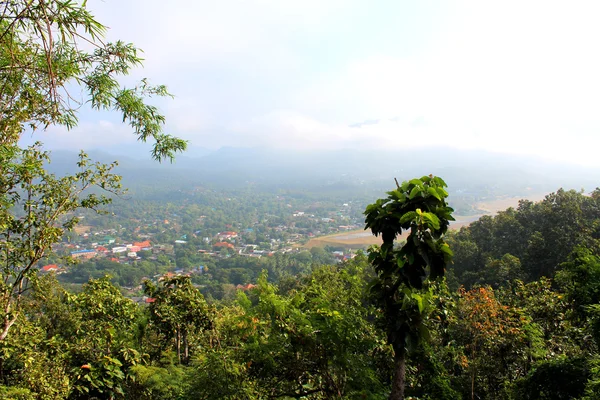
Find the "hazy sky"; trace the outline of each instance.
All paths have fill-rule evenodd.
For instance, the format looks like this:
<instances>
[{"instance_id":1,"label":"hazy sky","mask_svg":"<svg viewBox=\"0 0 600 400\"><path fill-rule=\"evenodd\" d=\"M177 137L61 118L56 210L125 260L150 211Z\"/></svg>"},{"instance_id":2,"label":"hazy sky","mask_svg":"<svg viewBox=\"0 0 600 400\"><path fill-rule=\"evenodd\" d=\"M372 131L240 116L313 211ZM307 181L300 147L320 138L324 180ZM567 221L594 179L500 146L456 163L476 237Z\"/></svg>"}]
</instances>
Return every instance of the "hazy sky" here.
<instances>
[{"instance_id":1,"label":"hazy sky","mask_svg":"<svg viewBox=\"0 0 600 400\"><path fill-rule=\"evenodd\" d=\"M99 20L110 27L109 39L131 41L144 50L145 68L134 72L134 78L146 77L168 86L175 99L158 103L168 118L167 132L188 139L194 147L244 146L316 148L404 148L431 144L537 155L591 165L600 165L600 72L600 1L458 1L298 0L214 1L88 0L88 6ZM111 114L84 113L80 126L68 133L56 128L41 137L52 148L85 148L136 141L134 136Z\"/></svg>"}]
</instances>

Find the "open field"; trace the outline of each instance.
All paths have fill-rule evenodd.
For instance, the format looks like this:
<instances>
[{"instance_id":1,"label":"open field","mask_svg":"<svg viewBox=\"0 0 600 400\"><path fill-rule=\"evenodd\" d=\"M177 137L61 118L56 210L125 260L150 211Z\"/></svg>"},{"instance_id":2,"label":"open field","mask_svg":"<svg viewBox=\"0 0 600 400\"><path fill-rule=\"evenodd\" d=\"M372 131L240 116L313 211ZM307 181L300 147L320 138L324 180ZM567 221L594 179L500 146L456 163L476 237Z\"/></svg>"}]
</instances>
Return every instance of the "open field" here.
<instances>
[{"instance_id":1,"label":"open field","mask_svg":"<svg viewBox=\"0 0 600 400\"><path fill-rule=\"evenodd\" d=\"M310 239L303 247L307 248L318 247L333 246L337 247L342 246L347 248L358 249L365 248L373 244L381 245L381 239L373 236L370 231L360 230L352 231Z\"/></svg>"},{"instance_id":2,"label":"open field","mask_svg":"<svg viewBox=\"0 0 600 400\"><path fill-rule=\"evenodd\" d=\"M307 248L331 246L355 249L365 248L374 244L381 245L381 237L374 237L370 232L361 229L314 238L308 241L303 247ZM519 201L523 197L511 197L507 198L496 199L488 202L480 202L475 205L476 208L483 211L483 213L470 216L455 216L456 220L450 225L450 229L459 229L477 220L484 215L493 215L510 207L517 207ZM530 201L538 201L544 198L545 194L537 194L526 197Z\"/></svg>"},{"instance_id":3,"label":"open field","mask_svg":"<svg viewBox=\"0 0 600 400\"><path fill-rule=\"evenodd\" d=\"M517 208L519 200L523 199L524 197L506 197L504 198L500 198L488 201L480 202L475 204L474 207L479 210L483 211L483 215L487 215L494 214L498 212L506 209L510 207ZM541 193L539 194L533 194L525 197L528 200L536 202L543 200L548 193Z\"/></svg>"},{"instance_id":4,"label":"open field","mask_svg":"<svg viewBox=\"0 0 600 400\"><path fill-rule=\"evenodd\" d=\"M76 225L74 229L75 233L79 234L78 235L89 232L91 230L92 226L88 225Z\"/></svg>"}]
</instances>

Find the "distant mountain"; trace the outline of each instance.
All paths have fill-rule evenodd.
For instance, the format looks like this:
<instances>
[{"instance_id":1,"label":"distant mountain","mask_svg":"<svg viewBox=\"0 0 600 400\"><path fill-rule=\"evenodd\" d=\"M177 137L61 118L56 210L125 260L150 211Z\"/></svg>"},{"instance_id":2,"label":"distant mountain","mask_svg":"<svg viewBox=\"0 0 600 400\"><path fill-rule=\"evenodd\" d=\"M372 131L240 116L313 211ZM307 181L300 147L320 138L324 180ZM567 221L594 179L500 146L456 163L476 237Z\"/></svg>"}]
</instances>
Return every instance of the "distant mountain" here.
<instances>
[{"instance_id":1,"label":"distant mountain","mask_svg":"<svg viewBox=\"0 0 600 400\"><path fill-rule=\"evenodd\" d=\"M258 185L267 188L316 188L342 184L350 187L367 187L382 190L392 188L394 176L400 181L425 174L433 174L443 177L447 182L451 191L465 195L489 196L508 195L516 196L555 190L559 187L592 190L599 185L600 170L573 165L555 163L536 158L470 150L460 150L444 148L410 149L403 151L377 151L352 149L304 151L282 150L263 148L241 148L225 147L198 157L193 157L187 154L179 155L173 164L166 162L161 164L151 160L149 156L143 159L97 151L90 152L91 158L104 162L119 160L118 172L123 175L125 184L160 185L171 187L178 185L210 185L218 187L239 187L247 185ZM53 151L51 168L58 173L65 173L73 169L77 154L63 151Z\"/></svg>"}]
</instances>

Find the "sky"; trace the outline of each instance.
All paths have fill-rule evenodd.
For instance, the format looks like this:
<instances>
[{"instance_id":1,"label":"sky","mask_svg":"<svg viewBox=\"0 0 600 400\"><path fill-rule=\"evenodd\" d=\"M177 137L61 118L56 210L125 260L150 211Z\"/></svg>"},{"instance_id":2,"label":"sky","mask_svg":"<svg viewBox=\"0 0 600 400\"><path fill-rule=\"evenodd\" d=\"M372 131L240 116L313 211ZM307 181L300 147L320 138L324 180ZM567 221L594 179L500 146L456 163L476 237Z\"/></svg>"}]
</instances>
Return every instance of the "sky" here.
<instances>
[{"instance_id":1,"label":"sky","mask_svg":"<svg viewBox=\"0 0 600 400\"><path fill-rule=\"evenodd\" d=\"M189 140L191 148L250 147L316 149L404 149L431 145L540 156L546 159L600 167L600 58L598 43L600 36L600 1L504 1L302 0L195 0L88 0L88 7L98 20L109 27L108 39L132 42L144 51L144 68L136 70L123 83L128 84L147 76L152 83L166 84L175 98L156 103L167 117L166 132ZM40 138L51 148L72 149L131 145L136 139L114 114L82 111L80 125L70 132L54 126Z\"/></svg>"}]
</instances>

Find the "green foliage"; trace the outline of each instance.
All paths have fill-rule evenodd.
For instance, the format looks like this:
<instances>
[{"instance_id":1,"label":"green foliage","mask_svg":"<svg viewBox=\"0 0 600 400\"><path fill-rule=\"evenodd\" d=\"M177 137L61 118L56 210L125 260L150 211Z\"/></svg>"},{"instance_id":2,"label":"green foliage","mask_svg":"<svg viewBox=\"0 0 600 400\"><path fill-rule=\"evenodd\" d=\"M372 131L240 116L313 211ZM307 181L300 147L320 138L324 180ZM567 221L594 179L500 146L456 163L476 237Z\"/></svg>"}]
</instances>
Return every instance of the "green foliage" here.
<instances>
[{"instance_id":1,"label":"green foliage","mask_svg":"<svg viewBox=\"0 0 600 400\"><path fill-rule=\"evenodd\" d=\"M383 240L381 248L371 248L369 258L382 280L381 284L390 289L390 293L394 293L402 284L410 288L421 289L428 274L432 279L443 276L446 264L451 260L452 253L441 237L447 232L449 221L453 220L451 215L452 209L444 202L447 195L442 178L425 176L402 184L398 189L388 193L388 197L368 206L365 211L365 229L369 229L377 236L381 235ZM410 231L405 244L398 250L394 250L394 241L403 231Z\"/></svg>"},{"instance_id":2,"label":"green foliage","mask_svg":"<svg viewBox=\"0 0 600 400\"><path fill-rule=\"evenodd\" d=\"M155 107L146 103L148 97L169 95L164 86L152 86L145 80L133 88L121 88L117 77L129 74L131 68L141 64L135 46L121 42L107 43L103 40L105 29L86 8L86 3L58 0L40 1L10 0L2 3L0 14L0 158L0 262L2 269L0 292L0 341L5 340L12 325L18 320L20 298L36 275L35 264L51 252L52 245L60 241L64 233L73 229L79 220L71 213L80 209L97 210L110 202L109 198L87 189L96 188L113 193L120 193L120 178L111 172L117 163L106 165L92 162L82 153L77 164L78 173L59 178L47 172L46 165L50 159L39 143L25 149L19 148L19 140L23 133L58 125L70 129L76 125L78 111L85 102L94 109L118 111L141 141L154 141L152 155L156 160L173 159L175 153L185 149L186 142L163 133L164 118ZM86 94L80 100L73 96L77 89Z\"/></svg>"},{"instance_id":3,"label":"green foliage","mask_svg":"<svg viewBox=\"0 0 600 400\"><path fill-rule=\"evenodd\" d=\"M558 400L579 398L585 394L586 385L591 375L589 363L585 358L579 357L575 358L559 357L552 360L539 363L526 377L517 383L515 397L522 399L541 399Z\"/></svg>"},{"instance_id":4,"label":"green foliage","mask_svg":"<svg viewBox=\"0 0 600 400\"><path fill-rule=\"evenodd\" d=\"M220 348L214 351L210 351L204 354L200 357L194 360L190 374L190 387L186 393L186 398L193 399L255 399L262 398L265 393L260 391L257 387L256 383L248 373L248 363L240 362L239 356L234 348Z\"/></svg>"},{"instance_id":5,"label":"green foliage","mask_svg":"<svg viewBox=\"0 0 600 400\"><path fill-rule=\"evenodd\" d=\"M585 389L585 396L582 397L582 400L596 400L600 399L600 357L596 356L587 361L590 368L590 378L587 383Z\"/></svg>"},{"instance_id":6,"label":"green foliage","mask_svg":"<svg viewBox=\"0 0 600 400\"><path fill-rule=\"evenodd\" d=\"M476 284L502 285L513 279L520 279L528 282L544 277L551 277L562 268L561 264L568 261L571 253L579 246L596 251L598 246L600 220L598 212L600 201L600 197L596 191L590 197L579 192L560 189L555 193L550 193L542 202L520 201L517 209L510 208L499 213L494 217L486 216L455 233L449 235L448 242L455 253L453 269L460 283L469 286ZM514 257L513 263L500 261L508 255ZM488 263L490 268L483 268Z\"/></svg>"},{"instance_id":7,"label":"green foliage","mask_svg":"<svg viewBox=\"0 0 600 400\"><path fill-rule=\"evenodd\" d=\"M149 307L150 317L153 326L167 342L173 340L179 363L188 363L190 356L190 345L195 336L212 327L212 311L207 304L199 290L193 286L189 277L185 276L179 276L171 278L164 278L157 287L151 281L146 281L144 285L144 292L153 300Z\"/></svg>"},{"instance_id":8,"label":"green foliage","mask_svg":"<svg viewBox=\"0 0 600 400\"><path fill-rule=\"evenodd\" d=\"M192 392L194 398L260 398L264 397L349 398L373 398L385 391L383 384L389 371L379 367L389 361L389 352L381 335L369 321L374 310L364 306L367 294L367 282L364 277L365 259L340 268L325 266L317 269L299 285L286 294L280 293L276 287L268 283L263 273L256 287L247 295L239 291L237 305L221 310L215 326L217 345L198 356L191 365L197 372ZM218 381L218 386L209 384Z\"/></svg>"},{"instance_id":9,"label":"green foliage","mask_svg":"<svg viewBox=\"0 0 600 400\"><path fill-rule=\"evenodd\" d=\"M15 144L26 129L46 128L51 125L63 125L69 129L77 124L77 112L82 104L88 102L93 109L118 111L122 116L123 122L129 123L140 141L154 140L152 155L159 160L173 158L174 153L185 149L187 142L162 133L164 118L153 105L146 104L145 98L155 96L170 96L164 85L152 86L144 79L134 88L121 88L118 78L129 73L132 68L142 64L136 46L119 41L113 43L104 41L105 27L94 18L83 3L57 0L43 1L14 0L3 3L0 19L0 76L2 83L0 93L0 103L2 107L0 118L1 145ZM74 85L88 95L80 100L74 97ZM92 46L82 46L83 42Z\"/></svg>"},{"instance_id":10,"label":"green foliage","mask_svg":"<svg viewBox=\"0 0 600 400\"><path fill-rule=\"evenodd\" d=\"M431 290L426 283L427 278L433 280L444 275L446 266L451 260L452 252L442 237L447 231L453 209L448 206L445 199L448 195L445 182L440 177L425 176L405 182L395 190L388 192L388 198L378 200L366 208L365 229L370 229L376 237L381 235L383 242L381 247L374 246L369 249L369 261L374 267L378 277L371 289L378 306L383 310L385 318L384 324L388 335L388 343L393 346L397 364L396 378L390 398L397 399L403 398L404 382L404 359L406 350L416 350L420 338L429 336L424 320L430 315L433 296ZM399 249L394 247L394 242L403 231L409 232L405 242Z\"/></svg>"},{"instance_id":11,"label":"green foliage","mask_svg":"<svg viewBox=\"0 0 600 400\"><path fill-rule=\"evenodd\" d=\"M132 398L143 399L159 399L163 400L178 399L184 398L184 394L190 385L190 382L196 378L186 374L186 370L176 362L176 355L167 352L163 358L159 360L158 365L136 365L131 367L129 371L132 381L129 385L128 395Z\"/></svg>"},{"instance_id":12,"label":"green foliage","mask_svg":"<svg viewBox=\"0 0 600 400\"><path fill-rule=\"evenodd\" d=\"M33 395L29 389L14 387L10 387L0 386L0 394L3 399L10 400L34 400L35 396Z\"/></svg>"},{"instance_id":13,"label":"green foliage","mask_svg":"<svg viewBox=\"0 0 600 400\"><path fill-rule=\"evenodd\" d=\"M110 283L109 277L97 280L92 280L85 285L82 292L71 299L74 308L81 314L81 320L71 344L70 352L73 371L76 375L74 386L75 391L82 399L91 396L124 396L124 389L126 382L128 369L142 361L140 353L134 348L134 332L132 328L139 317L137 307L128 299L122 296L118 289Z\"/></svg>"},{"instance_id":14,"label":"green foliage","mask_svg":"<svg viewBox=\"0 0 600 400\"><path fill-rule=\"evenodd\" d=\"M595 304L600 304L600 287L597 282L600 282L600 257L594 254L590 249L582 247L578 247L573 252L565 263L561 264L561 269L556 275L556 281L567 295L567 299L572 303L578 316L586 318L586 307Z\"/></svg>"},{"instance_id":15,"label":"green foliage","mask_svg":"<svg viewBox=\"0 0 600 400\"><path fill-rule=\"evenodd\" d=\"M511 233L528 234L520 223L540 224L535 205L501 213L499 218L485 218L451 237L455 258L473 270L457 268L457 278L487 285L453 291L432 279L430 261L436 257L448 262L449 254L427 243L436 243L436 229L442 229L444 222L431 208L402 209L402 204L423 202L428 207L440 200L413 181L401 202L402 186L375 208L374 223L383 229L396 223L404 235L393 235L392 246L382 246L369 260L360 251L354 259L331 267L329 254L321 249L259 258L239 255L214 260L196 252L205 245L203 235L212 236L227 224L244 236L244 226L255 226L250 237L267 242L277 234L277 225L286 222L287 205L273 217L275 226L253 225L261 214L242 207L239 226L231 202L254 204L250 195L221 203L221 194L189 211L192 199L164 206L152 205L140 213L132 204L117 221L126 227L116 235L121 243L135 240L133 229L146 225L155 242L175 240L187 234L188 243L158 255L148 252L145 259L123 265L105 260L83 263L57 278L80 283L77 294L66 291L52 275L27 275L20 296L14 326L0 345L0 397L22 399L119 399L308 398L382 399L389 395L400 357L405 352L407 398L427 399L487 398L492 399L543 398L598 399L598 342L600 335L596 237L600 237L594 223L578 222L589 228L579 239L582 243L556 267L556 279L531 280L533 254L543 257L550 239L539 228L523 243ZM155 301L141 307L123 296L103 273L116 271L112 281L131 287L137 279L187 265L203 265L206 273L146 283L146 294ZM390 303L373 302L372 280L400 283ZM389 345L390 333L409 329L400 349ZM22 204L9 209L16 220L26 221L27 211ZM237 290L232 283L259 283L253 290ZM169 228L151 224L157 216L171 220ZM60 230L75 214L71 213L56 220ZM571 201L579 201L576 195L555 206L558 213ZM593 195L585 207L590 214L598 195ZM220 211L199 220L212 206ZM207 305L199 291L212 294ZM279 200L260 207L278 207ZM393 319L384 309L397 311ZM86 223L96 217L86 212ZM404 252L400 239L408 238ZM78 240L85 245L97 239Z\"/></svg>"},{"instance_id":16,"label":"green foliage","mask_svg":"<svg viewBox=\"0 0 600 400\"><path fill-rule=\"evenodd\" d=\"M83 152L78 163L81 171L72 176L58 177L48 173L44 168L44 163L48 161L48 154L35 145L24 150L12 147L3 146L4 151L0 151L0 162L4 172L0 178L0 260L3 279L0 285L2 318L0 325L0 341L6 337L19 312L19 304L22 294L37 275L36 263L52 250L51 246L60 241L64 232L71 230L79 220L70 213L82 208L95 210L111 201L108 197L94 193L83 194L88 188L99 187L117 194L120 190L120 178L112 173L113 165L92 164Z\"/></svg>"}]
</instances>

